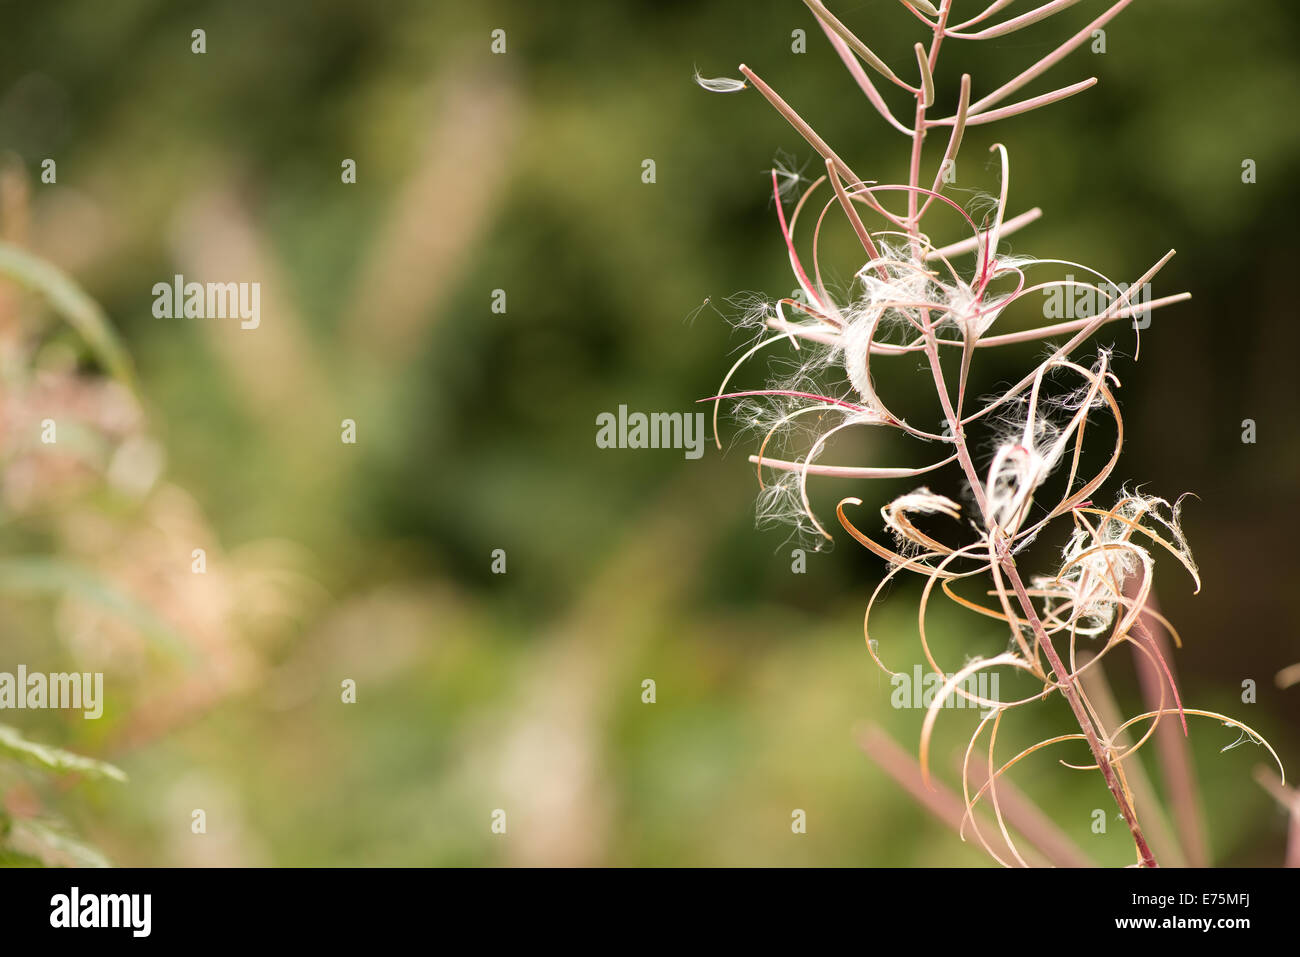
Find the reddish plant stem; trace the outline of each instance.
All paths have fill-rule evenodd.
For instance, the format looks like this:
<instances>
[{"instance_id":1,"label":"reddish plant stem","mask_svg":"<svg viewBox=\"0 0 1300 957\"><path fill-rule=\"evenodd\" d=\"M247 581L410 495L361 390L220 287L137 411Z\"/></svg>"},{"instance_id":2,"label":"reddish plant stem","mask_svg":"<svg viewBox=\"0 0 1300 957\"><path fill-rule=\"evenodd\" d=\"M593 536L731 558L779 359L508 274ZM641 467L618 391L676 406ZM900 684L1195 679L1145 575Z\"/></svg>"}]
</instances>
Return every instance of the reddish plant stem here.
<instances>
[{"instance_id":1,"label":"reddish plant stem","mask_svg":"<svg viewBox=\"0 0 1300 957\"><path fill-rule=\"evenodd\" d=\"M1144 867L1158 866L1142 832L1134 810L1120 783L1110 757L1109 748L1100 741L1096 730L1085 709L1076 683L1077 679L1068 672L1046 633L1020 578L1005 538L999 536L996 543L1000 562L1036 635L1060 688L1076 717L1105 780L1129 828Z\"/></svg>"},{"instance_id":2,"label":"reddish plant stem","mask_svg":"<svg viewBox=\"0 0 1300 957\"><path fill-rule=\"evenodd\" d=\"M1127 798L1111 760L1108 747L1102 743L1082 701L1076 680L1065 667L1046 632L1018 573L1017 567L1005 536L994 536L998 562L1016 594L1017 598L1056 679L1058 688L1066 699L1077 720L1105 781L1129 828L1144 867L1158 866L1142 832L1134 810ZM953 433L953 440L959 461L973 490L980 510L988 527L988 504L968 447L962 426L956 415L947 391L932 331L927 337L926 350L945 416Z\"/></svg>"},{"instance_id":3,"label":"reddish plant stem","mask_svg":"<svg viewBox=\"0 0 1300 957\"><path fill-rule=\"evenodd\" d=\"M1011 586L1056 679L1057 686L1072 710L1104 779L1130 830L1142 867L1158 866L1139 825L1135 812L1120 782L1107 745L1103 743L1083 703L1077 680L1065 667L1045 630L1020 577L1005 535L990 531L998 562ZM958 459L972 489L987 528L992 528L986 496L970 453L961 421L954 408L945 383L936 340L928 310L924 310L925 350ZM920 245L920 228L917 203L922 146L925 134L925 110L922 93L918 92L910 169L908 230L917 251ZM929 65L933 74L952 2L948 0L942 6L929 53Z\"/></svg>"},{"instance_id":4,"label":"reddish plant stem","mask_svg":"<svg viewBox=\"0 0 1300 957\"><path fill-rule=\"evenodd\" d=\"M1172 816L1190 867L1207 867L1208 858L1203 817L1196 787L1190 749L1178 722L1165 721L1157 728L1155 742L1160 759L1160 766L1167 788ZM1144 610L1135 623L1133 631L1135 637L1148 643L1153 651L1167 662L1171 683L1175 672L1172 656L1173 648L1166 629L1146 611L1160 611L1153 588L1146 598ZM1167 679L1158 666L1134 645L1133 654L1143 696L1150 711L1160 710L1161 691Z\"/></svg>"}]
</instances>

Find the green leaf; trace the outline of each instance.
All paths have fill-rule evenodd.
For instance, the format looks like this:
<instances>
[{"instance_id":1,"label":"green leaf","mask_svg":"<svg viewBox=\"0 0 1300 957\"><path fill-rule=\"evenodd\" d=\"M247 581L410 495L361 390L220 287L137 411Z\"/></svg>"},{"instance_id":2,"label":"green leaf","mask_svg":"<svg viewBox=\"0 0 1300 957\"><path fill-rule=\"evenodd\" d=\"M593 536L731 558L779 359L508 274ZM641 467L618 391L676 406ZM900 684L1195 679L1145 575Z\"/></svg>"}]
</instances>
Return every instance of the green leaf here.
<instances>
[{"instance_id":1,"label":"green leaf","mask_svg":"<svg viewBox=\"0 0 1300 957\"><path fill-rule=\"evenodd\" d=\"M17 850L0 845L0 868L17 868L24 867L39 868L45 866L39 858Z\"/></svg>"},{"instance_id":2,"label":"green leaf","mask_svg":"<svg viewBox=\"0 0 1300 957\"><path fill-rule=\"evenodd\" d=\"M30 741L14 728L0 724L0 754L6 754L30 766L65 773L80 773L99 778L108 778L124 783L128 778L123 771L113 765L57 748Z\"/></svg>"},{"instance_id":3,"label":"green leaf","mask_svg":"<svg viewBox=\"0 0 1300 957\"><path fill-rule=\"evenodd\" d=\"M42 295L56 311L75 328L107 371L130 389L135 392L135 376L129 355L102 309L71 277L53 265L9 243L0 242L0 275L6 275L25 287Z\"/></svg>"}]
</instances>

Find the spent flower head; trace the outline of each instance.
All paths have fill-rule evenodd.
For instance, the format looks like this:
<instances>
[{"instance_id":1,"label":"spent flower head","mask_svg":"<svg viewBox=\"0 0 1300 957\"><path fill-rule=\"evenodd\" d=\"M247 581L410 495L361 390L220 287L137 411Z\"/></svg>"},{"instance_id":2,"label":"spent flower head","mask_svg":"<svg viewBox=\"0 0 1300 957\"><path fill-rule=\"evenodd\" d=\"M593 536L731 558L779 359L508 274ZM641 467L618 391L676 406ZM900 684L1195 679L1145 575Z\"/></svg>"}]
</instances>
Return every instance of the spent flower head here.
<instances>
[{"instance_id":1,"label":"spent flower head","mask_svg":"<svg viewBox=\"0 0 1300 957\"><path fill-rule=\"evenodd\" d=\"M975 806L987 794L1012 857L1023 862L1004 826L996 792L1001 774L1033 750L1071 740L1084 740L1133 837L1137 864L1156 864L1121 767L1167 716L1206 715L1260 737L1234 719L1185 707L1147 622L1167 623L1151 605L1156 550L1171 554L1201 584L1179 524L1179 507L1155 496L1122 490L1109 510L1092 503L1116 468L1124 435L1111 352L1103 348L1090 363L1074 355L1103 326L1190 298L1187 294L1137 300L1174 253L1164 254L1131 285L1121 286L1078 262L1011 254L1005 240L1040 217L1038 208L1011 215L1011 160L1004 145L992 144L1001 169L995 192L964 207L944 193L966 130L1055 103L1091 87L1093 78L1000 106L1064 58L1130 4L1120 0L1033 66L976 100L970 75L963 75L951 115L931 116L939 98L934 71L944 42L1005 36L1071 7L1078 0L1053 0L1025 13L997 20L1010 0L978 5L959 0L899 0L908 13L923 24L930 43L915 43L915 80L906 80L818 0L803 0L873 109L910 141L909 182L887 185L861 178L774 89L745 64L738 79L695 79L705 89L730 93L754 88L799 132L820 159L821 174L809 183L785 157L770 174L777 224L799 293L773 302L748 302L741 323L764 332L727 371L713 400L715 425L722 402L731 402L742 427L756 433L760 523L789 522L800 536L828 544L834 536L811 506L809 480L936 479L947 469L960 475L972 509L922 484L882 505L883 537L872 537L849 512L863 500L841 498L835 514L846 533L889 564L867 607L865 626L869 654L886 670L871 625L871 612L888 581L907 572L925 579L919 622L922 651L932 670L946 678L923 723L919 757L927 780L930 735L945 699L959 694L991 709L973 735L962 770L967 816L982 844L999 860L975 823ZM1153 710L1109 727L1086 693L1082 677L1115 648L1129 643L1167 678ZM970 658L946 673L925 635L926 605L937 594L1009 628L1007 651L990 659ZM993 751L1002 714L1055 692L1066 697L1082 732L1049 739L998 766ZM893 429L929 452L922 465L849 464L824 460L835 435L859 427ZM876 385L876 362L922 360L941 425L908 422ZM972 374L987 351L1038 342L1048 347L1013 385L972 401ZM848 289L833 291L823 279L820 250L825 220L834 213L844 216L862 250ZM1025 327L1016 304L1055 289L1086 293L1103 305L1087 316ZM990 701L963 687L964 678L999 667L1033 674L1043 688L1022 701ZM1046 528L1071 522L1059 569L1024 579L1015 557ZM789 346L797 358L780 364L763 389L728 391L732 378L746 362ZM1097 472L1082 473L1084 435L1096 436L1098 417L1112 420L1113 449ZM972 794L969 756L988 727L988 778ZM880 88L902 90L915 104L911 126L894 114ZM927 134L946 131L946 145L932 177L925 175ZM976 466L970 434L983 429L993 450L985 468ZM1149 723L1138 745L1121 752L1122 733L1137 722ZM1095 642L1085 663L1075 655L1079 638ZM930 229L945 231L942 245L932 240ZM799 228L811 220L811 242ZM971 15L957 23L955 6Z\"/></svg>"}]
</instances>

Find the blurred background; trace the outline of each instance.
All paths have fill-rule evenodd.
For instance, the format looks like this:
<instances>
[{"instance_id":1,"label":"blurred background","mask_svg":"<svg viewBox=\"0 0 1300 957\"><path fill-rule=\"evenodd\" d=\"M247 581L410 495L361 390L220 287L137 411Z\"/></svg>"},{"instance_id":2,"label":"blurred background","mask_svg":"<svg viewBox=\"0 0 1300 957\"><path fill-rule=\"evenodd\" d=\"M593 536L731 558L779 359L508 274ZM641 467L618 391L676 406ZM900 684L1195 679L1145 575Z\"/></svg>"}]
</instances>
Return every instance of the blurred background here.
<instances>
[{"instance_id":1,"label":"blurred background","mask_svg":"<svg viewBox=\"0 0 1300 957\"><path fill-rule=\"evenodd\" d=\"M816 177L814 154L757 93L709 95L691 81L752 65L864 177L906 181L907 143L867 105L805 7L794 0L568 2L148 2L0 3L0 231L5 242L59 268L102 306L135 370L124 375L40 293L0 280L0 670L103 671L105 717L55 711L0 713L27 738L116 764L127 783L54 773L0 759L0 830L9 862L147 865L983 865L989 858L927 812L857 743L875 725L914 756L923 712L890 708L891 685L865 651L861 613L885 566L842 534L796 574L786 530L754 528L755 476L725 419L722 453L597 448L595 416L619 409L695 413L749 339L725 321L737 293L786 296L795 286L776 221L768 170L779 154ZM1300 770L1300 686L1281 688L1274 675L1300 660L1295 596L1299 446L1293 329L1300 130L1287 112L1300 92L1300 11L1286 1L1145 0L1108 26L1104 55L1082 47L1025 94L1097 76L1098 87L1046 110L966 132L955 197L998 188L993 141L1011 150L1013 213L1040 205L1045 217L1010 239L1015 252L1084 262L1128 282L1175 246L1154 294L1191 290L1191 302L1155 312L1135 364L1133 329L1111 324L1096 341L1116 344L1127 445L1103 503L1127 480L1169 498L1191 491L1184 524L1205 581L1200 595L1175 562L1161 564L1155 587L1186 645L1173 656L1185 704L1239 716ZM1272 867L1283 862L1288 817L1255 777L1268 754L1214 720L1191 719L1191 750L1211 862ZM1131 864L1133 847L1098 776L1061 767L1086 755L1063 747L1024 761L1011 778L1094 863ZM1090 1L996 42L944 45L938 101L954 104L960 72L972 72L976 97L1000 85L1101 13L1106 3ZM189 280L260 282L262 323L153 317L153 285L181 273ZM856 0L831 7L901 72L923 30L895 0ZM895 668L919 663L915 588L898 583L873 621L873 636ZM928 625L947 662L1003 650L998 623L935 606ZM999 756L1074 726L1065 705L1049 701L1003 720ZM823 520L845 494L873 509L916 483L822 482L813 491ZM978 718L963 710L940 719L934 767L946 781ZM977 392L1017 379L1042 347L980 354ZM884 435L844 446L858 462L920 463L915 451ZM1130 656L1121 650L1106 673L1124 712L1144 711ZM882 395L909 395L919 370L910 358L878 370ZM851 277L851 233L835 231L838 277ZM38 441L45 418L59 422L56 446ZM737 384L762 383L761 362Z\"/></svg>"}]
</instances>

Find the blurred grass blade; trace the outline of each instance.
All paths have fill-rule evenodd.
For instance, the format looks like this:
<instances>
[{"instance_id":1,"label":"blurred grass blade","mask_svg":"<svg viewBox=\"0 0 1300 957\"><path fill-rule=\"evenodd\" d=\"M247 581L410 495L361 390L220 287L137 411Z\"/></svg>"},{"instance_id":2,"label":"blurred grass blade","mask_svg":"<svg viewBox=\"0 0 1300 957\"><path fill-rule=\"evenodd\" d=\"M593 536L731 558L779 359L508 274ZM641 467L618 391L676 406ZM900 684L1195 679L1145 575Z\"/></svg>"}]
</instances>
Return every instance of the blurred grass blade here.
<instances>
[{"instance_id":1,"label":"blurred grass blade","mask_svg":"<svg viewBox=\"0 0 1300 957\"><path fill-rule=\"evenodd\" d=\"M126 773L113 765L57 748L26 740L18 730L6 725L0 725L0 755L6 755L30 766L62 773L79 773L98 778L107 778L121 782L127 781Z\"/></svg>"},{"instance_id":2,"label":"blurred grass blade","mask_svg":"<svg viewBox=\"0 0 1300 957\"><path fill-rule=\"evenodd\" d=\"M132 625L169 656L191 663L194 656L183 636L157 617L153 610L104 580L91 571L71 563L52 558L31 556L0 560L0 593L66 595L80 598L110 610Z\"/></svg>"},{"instance_id":3,"label":"blurred grass blade","mask_svg":"<svg viewBox=\"0 0 1300 957\"><path fill-rule=\"evenodd\" d=\"M29 857L34 856L46 866L70 866L90 868L110 868L112 864L103 854L79 840L50 825L29 819L14 822L13 843L22 845L22 853Z\"/></svg>"},{"instance_id":4,"label":"blurred grass blade","mask_svg":"<svg viewBox=\"0 0 1300 957\"><path fill-rule=\"evenodd\" d=\"M0 275L7 276L23 286L44 296L57 313L67 320L77 331L106 370L126 386L135 392L135 376L130 358L106 315L96 302L68 275L53 265L12 244L0 242Z\"/></svg>"}]
</instances>

